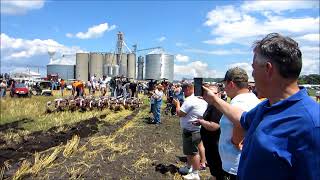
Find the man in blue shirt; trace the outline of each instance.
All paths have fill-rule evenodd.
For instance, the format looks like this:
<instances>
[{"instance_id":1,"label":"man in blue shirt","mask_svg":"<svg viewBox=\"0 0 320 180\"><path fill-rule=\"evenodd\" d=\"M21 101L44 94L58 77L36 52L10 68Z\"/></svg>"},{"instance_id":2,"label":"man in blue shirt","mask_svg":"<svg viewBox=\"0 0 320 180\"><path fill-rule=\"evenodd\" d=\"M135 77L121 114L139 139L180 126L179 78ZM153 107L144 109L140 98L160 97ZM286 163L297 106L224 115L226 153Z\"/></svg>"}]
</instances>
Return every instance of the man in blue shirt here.
<instances>
[{"instance_id":1,"label":"man in blue shirt","mask_svg":"<svg viewBox=\"0 0 320 180\"><path fill-rule=\"evenodd\" d=\"M234 126L245 132L245 138L238 170L238 179L242 180L269 179L275 180L298 179L309 179L313 180L320 179L320 105L308 96L306 89L299 89L297 81L302 67L302 56L297 42L289 38L273 32L254 44L253 73L257 92L267 99L248 112L244 112L238 108L232 107L217 96L211 93L204 87L205 91L209 97L205 100L210 104L213 104L230 119Z\"/></svg>"}]
</instances>

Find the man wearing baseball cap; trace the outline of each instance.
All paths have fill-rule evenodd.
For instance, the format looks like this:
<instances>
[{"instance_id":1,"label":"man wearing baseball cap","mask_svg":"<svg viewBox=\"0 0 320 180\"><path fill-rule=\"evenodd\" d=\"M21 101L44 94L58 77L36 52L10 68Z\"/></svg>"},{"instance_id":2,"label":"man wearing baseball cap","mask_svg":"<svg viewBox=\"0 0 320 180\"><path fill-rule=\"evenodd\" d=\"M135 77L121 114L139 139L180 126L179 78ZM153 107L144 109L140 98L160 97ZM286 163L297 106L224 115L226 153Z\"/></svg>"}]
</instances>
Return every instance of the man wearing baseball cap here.
<instances>
[{"instance_id":1,"label":"man wearing baseball cap","mask_svg":"<svg viewBox=\"0 0 320 180\"><path fill-rule=\"evenodd\" d=\"M236 178L242 147L242 143L244 135L243 133L236 130L238 129L233 127L235 126L224 114L220 120L220 128L221 132L219 142L219 152L222 162L223 176L228 179L232 180ZM245 70L239 67L235 67L228 70L225 75L223 82L225 86L225 90L227 95L231 100L230 105L241 108L243 110L248 111L256 106L260 102L258 98L254 94L249 91L248 86L248 76Z\"/></svg>"}]
</instances>

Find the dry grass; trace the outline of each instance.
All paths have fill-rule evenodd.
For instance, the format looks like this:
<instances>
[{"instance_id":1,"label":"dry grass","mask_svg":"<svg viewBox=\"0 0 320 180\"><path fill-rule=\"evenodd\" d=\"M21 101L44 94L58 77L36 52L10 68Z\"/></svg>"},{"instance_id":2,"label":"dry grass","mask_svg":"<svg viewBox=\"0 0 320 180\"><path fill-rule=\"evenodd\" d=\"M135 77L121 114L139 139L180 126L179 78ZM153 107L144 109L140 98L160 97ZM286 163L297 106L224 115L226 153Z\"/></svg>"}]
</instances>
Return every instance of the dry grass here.
<instances>
[{"instance_id":1,"label":"dry grass","mask_svg":"<svg viewBox=\"0 0 320 180\"><path fill-rule=\"evenodd\" d=\"M46 156L46 155L41 156L41 154L37 152L34 155L35 161L34 159L34 163L31 167L31 163L25 159L22 163L20 167L15 173L13 177L13 179L18 180L16 179L21 179L25 176L30 175L36 175L42 170L48 167L57 157L61 150L61 147L59 146L55 148L52 154Z\"/></svg>"},{"instance_id":2,"label":"dry grass","mask_svg":"<svg viewBox=\"0 0 320 180\"><path fill-rule=\"evenodd\" d=\"M66 143L65 148L63 152L64 157L68 157L74 153L76 151L80 141L80 137L76 135L74 135L71 140L69 140L67 144Z\"/></svg>"},{"instance_id":3,"label":"dry grass","mask_svg":"<svg viewBox=\"0 0 320 180\"><path fill-rule=\"evenodd\" d=\"M1 167L0 174L0 179L2 180L4 175L5 167L3 167L5 166Z\"/></svg>"},{"instance_id":4,"label":"dry grass","mask_svg":"<svg viewBox=\"0 0 320 180\"><path fill-rule=\"evenodd\" d=\"M65 124L70 124L78 122L94 117L99 117L100 115L109 114L111 110L105 109L103 111L95 110L83 113L77 111L73 112L69 111L47 114L45 113L46 107L46 102L51 101L57 97L53 96L49 97L43 96L34 96L31 98L12 98L8 97L1 101L1 107L0 116L1 118L0 125L9 123L24 119L30 120L29 122L21 125L22 128L27 129L29 133L42 130L45 131L52 127L57 126L61 126Z\"/></svg>"},{"instance_id":5,"label":"dry grass","mask_svg":"<svg viewBox=\"0 0 320 180\"><path fill-rule=\"evenodd\" d=\"M134 162L133 166L136 171L141 173L142 172L146 169L152 164L152 160L150 160L150 159L146 157L146 154L142 154L136 162L135 160L135 164Z\"/></svg>"},{"instance_id":6,"label":"dry grass","mask_svg":"<svg viewBox=\"0 0 320 180\"><path fill-rule=\"evenodd\" d=\"M93 161L98 155L99 154L104 150L101 149L97 149L99 150L95 150L85 151L83 157L82 156L83 160L88 161Z\"/></svg>"},{"instance_id":7,"label":"dry grass","mask_svg":"<svg viewBox=\"0 0 320 180\"><path fill-rule=\"evenodd\" d=\"M29 162L25 160L24 160L21 165L19 169L16 172L13 177L13 180L19 180L21 179L28 174L29 174L29 170L31 165L30 162Z\"/></svg>"},{"instance_id":8,"label":"dry grass","mask_svg":"<svg viewBox=\"0 0 320 180\"><path fill-rule=\"evenodd\" d=\"M86 144L79 147L80 138L77 136L73 136L71 140L69 140L65 146L59 146L34 154L34 165L27 161L23 161L20 167L16 172L13 179L20 179L28 175L36 175L41 174L41 177L36 178L49 178L48 170L53 167L57 167L57 165L53 164L55 160L61 152L65 158L68 158L76 153L80 155L74 166L66 167L66 172L69 176L70 179L74 179L81 178L84 173L91 167L90 163L92 163L99 154L103 160L102 152L107 151L112 154L104 158L110 162L116 161L119 156L127 155L130 153L136 153L129 149L130 145L128 141L117 142L118 137L124 137L131 140L136 132L131 130L142 127L141 123L141 119L149 115L148 108L144 108L131 120L111 135L107 136L103 136L89 137ZM115 113L110 113L110 110L96 111L91 111L82 113L78 112L62 112L49 114L45 114L45 102L55 98L53 97L33 97L30 99L6 99L6 107L1 109L1 116L6 115L5 119L0 121L0 125L16 121L20 119L28 119L33 120L21 125L26 130L15 133L14 132L3 134L7 139L11 139L13 141L18 141L20 136L24 136L38 130L42 130L44 131L52 127L60 126L56 132L67 130L62 125L76 123L77 122L102 115L107 114L107 117L102 120L114 125L123 118L130 115L133 112L129 110L125 110ZM136 171L142 172L152 164L152 160L148 159L147 154L142 154L135 162L133 165ZM171 151L167 144L162 144L158 147L166 150L165 151L169 152ZM59 166L63 165L66 160L61 160ZM17 109L24 109L20 111ZM48 155L49 152L53 152L52 153Z\"/></svg>"},{"instance_id":9,"label":"dry grass","mask_svg":"<svg viewBox=\"0 0 320 180\"><path fill-rule=\"evenodd\" d=\"M77 179L81 178L81 177L85 172L86 170L81 167L72 167L70 168L66 167L66 170L69 176L69 179Z\"/></svg>"},{"instance_id":10,"label":"dry grass","mask_svg":"<svg viewBox=\"0 0 320 180\"><path fill-rule=\"evenodd\" d=\"M30 172L35 175L37 174L43 169L47 167L56 159L58 155L61 151L62 148L59 146L54 149L53 153L47 156L44 155L43 157L38 153L35 154L35 161L33 166L31 167Z\"/></svg>"},{"instance_id":11,"label":"dry grass","mask_svg":"<svg viewBox=\"0 0 320 180\"><path fill-rule=\"evenodd\" d=\"M169 142L166 142L154 143L157 144L156 147L157 148L164 152L165 154L169 154L175 151L175 150L174 146L175 147L172 141L170 139Z\"/></svg>"}]
</instances>

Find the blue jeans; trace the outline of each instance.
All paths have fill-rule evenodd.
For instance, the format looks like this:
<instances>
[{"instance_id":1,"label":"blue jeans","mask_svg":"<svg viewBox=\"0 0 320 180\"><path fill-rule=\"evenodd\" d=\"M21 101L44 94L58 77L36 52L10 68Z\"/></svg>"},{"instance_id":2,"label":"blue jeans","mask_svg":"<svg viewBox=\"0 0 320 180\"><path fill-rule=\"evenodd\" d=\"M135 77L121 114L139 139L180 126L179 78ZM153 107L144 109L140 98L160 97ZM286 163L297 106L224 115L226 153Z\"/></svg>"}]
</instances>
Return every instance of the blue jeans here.
<instances>
[{"instance_id":1,"label":"blue jeans","mask_svg":"<svg viewBox=\"0 0 320 180\"><path fill-rule=\"evenodd\" d=\"M0 96L1 97L5 97L6 93L6 89L2 88L4 89L1 89Z\"/></svg>"},{"instance_id":2,"label":"blue jeans","mask_svg":"<svg viewBox=\"0 0 320 180\"><path fill-rule=\"evenodd\" d=\"M158 101L155 101L153 109L154 122L156 123L160 123L161 122L160 118L161 114L160 113L162 102L162 100Z\"/></svg>"}]
</instances>

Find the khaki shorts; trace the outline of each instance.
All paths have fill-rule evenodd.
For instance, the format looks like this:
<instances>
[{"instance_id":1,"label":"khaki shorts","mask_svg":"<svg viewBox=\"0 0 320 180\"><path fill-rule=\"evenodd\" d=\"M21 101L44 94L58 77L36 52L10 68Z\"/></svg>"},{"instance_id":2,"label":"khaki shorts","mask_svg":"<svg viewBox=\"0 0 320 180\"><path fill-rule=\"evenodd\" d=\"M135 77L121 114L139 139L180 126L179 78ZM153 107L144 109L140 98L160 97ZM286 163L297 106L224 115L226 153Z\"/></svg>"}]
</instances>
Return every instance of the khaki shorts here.
<instances>
[{"instance_id":1,"label":"khaki shorts","mask_svg":"<svg viewBox=\"0 0 320 180\"><path fill-rule=\"evenodd\" d=\"M194 155L198 153L198 146L201 140L201 138L200 131L190 131L183 129L182 137L183 141L183 153L186 155Z\"/></svg>"}]
</instances>

